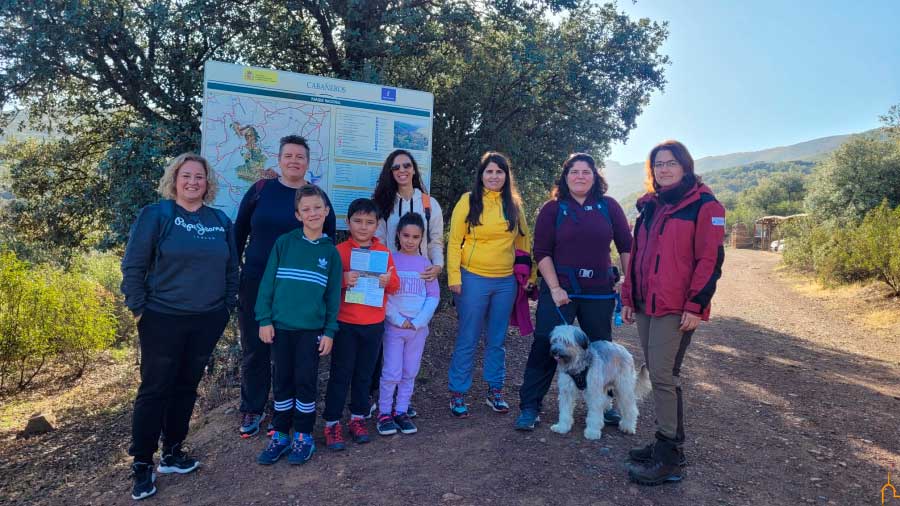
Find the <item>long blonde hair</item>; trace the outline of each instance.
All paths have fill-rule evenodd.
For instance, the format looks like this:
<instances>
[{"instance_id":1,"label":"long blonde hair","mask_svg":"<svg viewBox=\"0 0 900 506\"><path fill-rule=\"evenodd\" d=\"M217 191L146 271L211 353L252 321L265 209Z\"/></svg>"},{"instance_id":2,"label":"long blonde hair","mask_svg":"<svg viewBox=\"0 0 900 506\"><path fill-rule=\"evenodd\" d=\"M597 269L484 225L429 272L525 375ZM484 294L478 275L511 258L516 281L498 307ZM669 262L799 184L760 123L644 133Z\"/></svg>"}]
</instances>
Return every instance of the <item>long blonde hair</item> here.
<instances>
[{"instance_id":1,"label":"long blonde hair","mask_svg":"<svg viewBox=\"0 0 900 506\"><path fill-rule=\"evenodd\" d=\"M203 197L203 203L208 204L213 202L217 193L218 188L217 179L214 171L205 158L191 152L186 152L172 159L166 167L162 176L159 182L158 191L161 196L166 199L176 199L176 178L181 167L188 161L194 161L200 163L204 168L207 180L207 186L206 191Z\"/></svg>"}]
</instances>

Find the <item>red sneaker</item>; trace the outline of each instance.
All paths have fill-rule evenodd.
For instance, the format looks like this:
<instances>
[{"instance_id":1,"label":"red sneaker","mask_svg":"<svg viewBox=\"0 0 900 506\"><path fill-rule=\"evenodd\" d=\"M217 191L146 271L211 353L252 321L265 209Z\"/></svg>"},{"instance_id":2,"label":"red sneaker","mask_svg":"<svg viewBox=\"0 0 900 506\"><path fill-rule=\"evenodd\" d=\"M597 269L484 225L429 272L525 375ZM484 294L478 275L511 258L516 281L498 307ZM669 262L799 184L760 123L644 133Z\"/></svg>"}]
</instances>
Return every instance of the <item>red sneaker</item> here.
<instances>
[{"instance_id":1,"label":"red sneaker","mask_svg":"<svg viewBox=\"0 0 900 506\"><path fill-rule=\"evenodd\" d=\"M370 442L369 434L364 419L351 418L349 425L349 430L355 443L361 444Z\"/></svg>"},{"instance_id":2,"label":"red sneaker","mask_svg":"<svg viewBox=\"0 0 900 506\"><path fill-rule=\"evenodd\" d=\"M345 449L345 442L343 437L342 426L339 422L330 427L326 425L324 430L326 441L326 447L331 450L338 451Z\"/></svg>"}]
</instances>

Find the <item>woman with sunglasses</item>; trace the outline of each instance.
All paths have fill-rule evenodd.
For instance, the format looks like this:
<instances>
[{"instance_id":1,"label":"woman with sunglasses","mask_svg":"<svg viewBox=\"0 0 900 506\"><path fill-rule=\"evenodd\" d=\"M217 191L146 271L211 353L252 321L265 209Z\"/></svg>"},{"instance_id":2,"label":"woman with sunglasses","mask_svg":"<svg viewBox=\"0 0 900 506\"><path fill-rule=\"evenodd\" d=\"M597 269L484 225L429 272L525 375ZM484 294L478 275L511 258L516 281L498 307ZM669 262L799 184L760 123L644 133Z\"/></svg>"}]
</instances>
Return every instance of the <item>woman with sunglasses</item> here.
<instances>
[{"instance_id":1,"label":"woman with sunglasses","mask_svg":"<svg viewBox=\"0 0 900 506\"><path fill-rule=\"evenodd\" d=\"M418 165L411 153L402 149L397 149L388 155L385 161L374 192L373 197L379 211L379 220L376 235L380 241L391 249L392 253L397 251L395 240L397 224L403 215L414 211L425 218L426 229L420 248L420 254L428 258L432 265L421 276L426 282L436 279L444 267L443 244L443 217L441 208L436 199L429 195L423 185Z\"/></svg>"},{"instance_id":2,"label":"woman with sunglasses","mask_svg":"<svg viewBox=\"0 0 900 506\"><path fill-rule=\"evenodd\" d=\"M396 149L387 156L374 191L373 199L378 208L379 220L375 236L395 254L399 246L395 240L398 224L402 216L415 212L424 218L425 228L422 240L419 246L419 254L427 258L431 264L420 276L426 282L435 281L444 268L443 240L444 222L441 208L437 200L426 192L416 160L410 152L402 149ZM371 384L371 394L373 398L379 387L382 365L382 358L380 353ZM411 419L418 415L410 403L407 414ZM374 401L370 410L370 415L375 411Z\"/></svg>"}]
</instances>

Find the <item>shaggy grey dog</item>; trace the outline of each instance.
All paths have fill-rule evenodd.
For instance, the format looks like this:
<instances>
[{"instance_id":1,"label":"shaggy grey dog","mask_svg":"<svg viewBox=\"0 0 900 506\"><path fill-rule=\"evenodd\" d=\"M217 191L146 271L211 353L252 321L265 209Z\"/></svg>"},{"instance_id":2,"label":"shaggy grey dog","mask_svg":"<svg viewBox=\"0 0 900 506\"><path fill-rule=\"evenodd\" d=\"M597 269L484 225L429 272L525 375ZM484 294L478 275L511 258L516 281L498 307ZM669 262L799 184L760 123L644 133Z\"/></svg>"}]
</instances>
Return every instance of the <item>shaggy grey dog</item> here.
<instances>
[{"instance_id":1,"label":"shaggy grey dog","mask_svg":"<svg viewBox=\"0 0 900 506\"><path fill-rule=\"evenodd\" d=\"M614 391L617 404L621 413L621 420L618 425L620 432L635 434L638 413L637 402L652 390L647 367L642 367L640 373L636 372L632 356L623 346L609 341L596 341L591 343L580 327L569 325L556 326L551 334L551 354L558 361L559 421L550 427L552 431L562 434L568 433L573 425L573 414L578 393L582 391L587 407L586 427L584 437L591 440L601 439L604 424L603 413L610 405L609 389Z\"/></svg>"}]
</instances>

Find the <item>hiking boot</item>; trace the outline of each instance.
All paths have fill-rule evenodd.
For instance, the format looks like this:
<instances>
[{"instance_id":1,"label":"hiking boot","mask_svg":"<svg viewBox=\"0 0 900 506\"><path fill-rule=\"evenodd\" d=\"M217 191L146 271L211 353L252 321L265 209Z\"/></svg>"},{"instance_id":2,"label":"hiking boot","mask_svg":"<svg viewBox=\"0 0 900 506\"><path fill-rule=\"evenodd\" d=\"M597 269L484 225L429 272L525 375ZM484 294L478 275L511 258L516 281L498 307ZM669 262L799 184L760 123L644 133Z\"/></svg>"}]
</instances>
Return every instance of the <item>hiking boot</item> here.
<instances>
[{"instance_id":1,"label":"hiking boot","mask_svg":"<svg viewBox=\"0 0 900 506\"><path fill-rule=\"evenodd\" d=\"M305 463L310 460L315 451L315 444L311 434L304 434L295 432L293 443L291 447L291 451L288 457L288 463L294 465L300 465Z\"/></svg>"},{"instance_id":2,"label":"hiking boot","mask_svg":"<svg viewBox=\"0 0 900 506\"><path fill-rule=\"evenodd\" d=\"M402 434L415 434L417 431L417 427L411 420L407 413L403 413L394 416L393 419Z\"/></svg>"},{"instance_id":3,"label":"hiking boot","mask_svg":"<svg viewBox=\"0 0 900 506\"><path fill-rule=\"evenodd\" d=\"M291 442L288 434L276 431L273 435L268 446L266 448L257 458L257 463L264 465L271 465L277 462L280 458L291 450Z\"/></svg>"},{"instance_id":4,"label":"hiking boot","mask_svg":"<svg viewBox=\"0 0 900 506\"><path fill-rule=\"evenodd\" d=\"M609 426L614 426L618 425L621 420L621 415L614 407L610 407L610 409L604 411L603 415L604 421L604 425Z\"/></svg>"},{"instance_id":5,"label":"hiking boot","mask_svg":"<svg viewBox=\"0 0 900 506\"><path fill-rule=\"evenodd\" d=\"M242 416L241 425L239 430L241 438L248 438L254 436L259 432L262 415L248 413L244 413Z\"/></svg>"},{"instance_id":6,"label":"hiking boot","mask_svg":"<svg viewBox=\"0 0 900 506\"><path fill-rule=\"evenodd\" d=\"M398 427L391 415L383 414L378 417L376 429L379 434L384 436L393 435L397 433Z\"/></svg>"},{"instance_id":7,"label":"hiking boot","mask_svg":"<svg viewBox=\"0 0 900 506\"><path fill-rule=\"evenodd\" d=\"M368 443L370 440L369 435L364 418L351 418L349 424L349 428L353 441L358 444Z\"/></svg>"},{"instance_id":8,"label":"hiking boot","mask_svg":"<svg viewBox=\"0 0 900 506\"><path fill-rule=\"evenodd\" d=\"M501 388L489 388L487 395L486 402L492 409L494 411L498 413L504 414L509 412L509 406L503 397L503 392Z\"/></svg>"},{"instance_id":9,"label":"hiking boot","mask_svg":"<svg viewBox=\"0 0 900 506\"><path fill-rule=\"evenodd\" d=\"M131 465L132 472L131 474L133 481L133 486L131 496L133 500L140 500L151 496L155 494L157 490L155 486L156 476L153 472L153 463L136 462Z\"/></svg>"},{"instance_id":10,"label":"hiking boot","mask_svg":"<svg viewBox=\"0 0 900 506\"><path fill-rule=\"evenodd\" d=\"M200 462L185 455L181 447L181 443L168 449L164 448L162 453L162 457L156 470L162 474L172 474L170 473L186 474L195 470L200 466Z\"/></svg>"},{"instance_id":11,"label":"hiking boot","mask_svg":"<svg viewBox=\"0 0 900 506\"><path fill-rule=\"evenodd\" d=\"M523 408L515 422L515 430L524 431L533 431L540 422L539 414L538 410L531 408Z\"/></svg>"},{"instance_id":12,"label":"hiking boot","mask_svg":"<svg viewBox=\"0 0 900 506\"><path fill-rule=\"evenodd\" d=\"M676 444L670 441L657 440L652 447L650 463L642 464L633 464L628 466L628 472L630 480L638 484L648 486L655 486L670 482L679 482L683 479L682 472L682 467L678 465L679 459L679 452Z\"/></svg>"},{"instance_id":13,"label":"hiking boot","mask_svg":"<svg viewBox=\"0 0 900 506\"><path fill-rule=\"evenodd\" d=\"M331 450L336 451L340 451L345 449L345 441L343 437L342 426L339 421L331 426L326 425L324 432L326 440L326 447Z\"/></svg>"},{"instance_id":14,"label":"hiking boot","mask_svg":"<svg viewBox=\"0 0 900 506\"><path fill-rule=\"evenodd\" d=\"M408 409L407 410L407 414L409 418L416 418L418 415L417 411L414 409L412 405L409 405Z\"/></svg>"},{"instance_id":15,"label":"hiking boot","mask_svg":"<svg viewBox=\"0 0 900 506\"><path fill-rule=\"evenodd\" d=\"M451 398L450 403L451 413L454 417L461 418L465 418L469 416L469 412L464 398L464 394L457 392L451 392Z\"/></svg>"},{"instance_id":16,"label":"hiking boot","mask_svg":"<svg viewBox=\"0 0 900 506\"><path fill-rule=\"evenodd\" d=\"M654 444L651 443L643 447L639 447L631 449L628 454L628 459L631 463L642 464L647 464L652 462L652 451ZM678 446L677 449L679 456L678 465L683 467L687 465L685 455L682 447Z\"/></svg>"}]
</instances>

